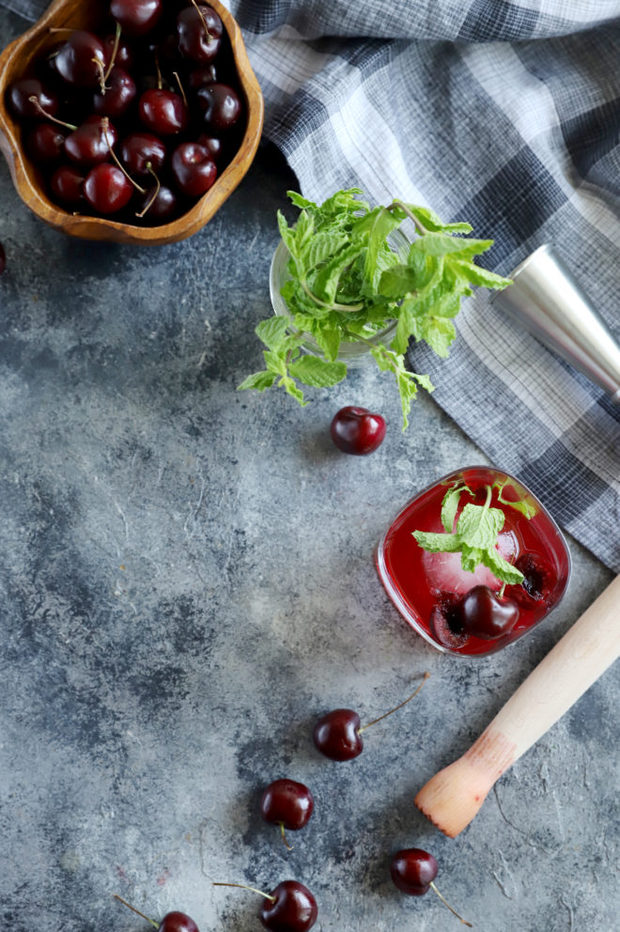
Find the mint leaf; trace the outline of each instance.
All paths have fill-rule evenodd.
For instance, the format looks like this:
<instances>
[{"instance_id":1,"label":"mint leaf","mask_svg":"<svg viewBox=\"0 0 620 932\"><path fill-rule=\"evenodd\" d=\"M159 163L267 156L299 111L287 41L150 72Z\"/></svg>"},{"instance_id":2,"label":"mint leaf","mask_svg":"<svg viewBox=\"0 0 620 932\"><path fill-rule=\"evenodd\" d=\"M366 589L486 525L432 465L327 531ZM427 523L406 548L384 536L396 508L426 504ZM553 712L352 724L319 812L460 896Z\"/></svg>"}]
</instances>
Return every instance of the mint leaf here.
<instances>
[{"instance_id":1,"label":"mint leaf","mask_svg":"<svg viewBox=\"0 0 620 932\"><path fill-rule=\"evenodd\" d=\"M524 576L518 569L503 558L496 549L492 548L484 551L482 561L498 579L510 585L516 584L517 585L523 582Z\"/></svg>"},{"instance_id":2,"label":"mint leaf","mask_svg":"<svg viewBox=\"0 0 620 932\"><path fill-rule=\"evenodd\" d=\"M444 223L435 212L428 208L420 207L413 205L405 204L408 209L419 221L427 231L434 232L439 232L462 233L467 234L471 232L472 228L470 224L464 222Z\"/></svg>"},{"instance_id":3,"label":"mint leaf","mask_svg":"<svg viewBox=\"0 0 620 932\"><path fill-rule=\"evenodd\" d=\"M272 386L277 376L275 373L267 371L261 371L249 376L238 386L238 390L254 389L262 392L266 389Z\"/></svg>"},{"instance_id":4,"label":"mint leaf","mask_svg":"<svg viewBox=\"0 0 620 932\"><path fill-rule=\"evenodd\" d=\"M461 497L464 491L471 495L473 495L466 485L457 485L448 490L444 496L441 508L441 518L442 524L446 532L450 534L453 532L453 527Z\"/></svg>"},{"instance_id":5,"label":"mint leaf","mask_svg":"<svg viewBox=\"0 0 620 932\"><path fill-rule=\"evenodd\" d=\"M291 375L299 379L307 385L313 387L327 387L337 384L346 376L347 369L345 364L337 362L327 362L317 357L303 354L297 361L289 365L289 371Z\"/></svg>"},{"instance_id":6,"label":"mint leaf","mask_svg":"<svg viewBox=\"0 0 620 932\"><path fill-rule=\"evenodd\" d=\"M516 510L525 516L528 520L535 516L538 512L539 508L534 498L528 493L524 492L521 498L514 500L505 498L503 494L506 487L511 485L508 478L501 483L495 483L498 490L497 498L499 502Z\"/></svg>"},{"instance_id":7,"label":"mint leaf","mask_svg":"<svg viewBox=\"0 0 620 932\"><path fill-rule=\"evenodd\" d=\"M286 317L279 317L275 316L258 324L255 330L256 333L261 340L270 350L277 351L284 346L287 336L287 332L290 322Z\"/></svg>"},{"instance_id":8,"label":"mint leaf","mask_svg":"<svg viewBox=\"0 0 620 932\"><path fill-rule=\"evenodd\" d=\"M484 549L495 546L499 533L503 527L505 518L501 509L491 507L487 505L479 506L467 503L462 511L457 524L457 533L470 547Z\"/></svg>"},{"instance_id":9,"label":"mint leaf","mask_svg":"<svg viewBox=\"0 0 620 932\"><path fill-rule=\"evenodd\" d=\"M297 192L290 190L286 192L293 205L302 209L318 209L318 205L304 197Z\"/></svg>"},{"instance_id":10,"label":"mint leaf","mask_svg":"<svg viewBox=\"0 0 620 932\"><path fill-rule=\"evenodd\" d=\"M416 240L412 246L413 250L420 251L427 255L442 256L454 254L462 258L469 258L488 250L493 244L493 240L466 239L462 237L452 236L441 233L430 232Z\"/></svg>"},{"instance_id":11,"label":"mint leaf","mask_svg":"<svg viewBox=\"0 0 620 932\"><path fill-rule=\"evenodd\" d=\"M388 269L381 274L378 285L378 290L380 294L390 298L402 298L402 296L415 291L419 286L419 277L414 269L408 265L398 264Z\"/></svg>"},{"instance_id":12,"label":"mint leaf","mask_svg":"<svg viewBox=\"0 0 620 932\"><path fill-rule=\"evenodd\" d=\"M455 260L455 267L461 274L465 278L472 284L493 289L502 289L513 283L512 280L508 279L476 265L475 263L463 260Z\"/></svg>"},{"instance_id":13,"label":"mint leaf","mask_svg":"<svg viewBox=\"0 0 620 932\"><path fill-rule=\"evenodd\" d=\"M464 571L473 573L478 565L482 564L489 568L498 579L508 584L521 583L524 578L522 573L502 557L497 549L499 534L504 525L505 517L501 509L490 506L492 494L491 486L487 486L487 498L484 505L466 504L458 519L453 533L452 526L458 507L457 494L469 489L465 486L450 489L445 493L442 503L441 517L446 534L414 531L413 536L422 548L431 552L461 552L461 565Z\"/></svg>"}]
</instances>

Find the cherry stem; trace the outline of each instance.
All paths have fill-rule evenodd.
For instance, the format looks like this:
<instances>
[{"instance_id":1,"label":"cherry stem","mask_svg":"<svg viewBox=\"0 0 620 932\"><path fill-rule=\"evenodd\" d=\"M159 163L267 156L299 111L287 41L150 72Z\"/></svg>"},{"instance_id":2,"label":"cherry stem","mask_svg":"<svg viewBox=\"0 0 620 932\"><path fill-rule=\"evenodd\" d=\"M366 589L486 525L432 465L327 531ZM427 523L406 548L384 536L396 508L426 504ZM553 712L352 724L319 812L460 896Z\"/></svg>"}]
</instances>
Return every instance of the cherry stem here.
<instances>
[{"instance_id":1,"label":"cherry stem","mask_svg":"<svg viewBox=\"0 0 620 932\"><path fill-rule=\"evenodd\" d=\"M463 924L471 928L474 926L469 922L459 915L456 911L446 900L440 892L432 880L429 885L444 904Z\"/></svg>"},{"instance_id":2,"label":"cherry stem","mask_svg":"<svg viewBox=\"0 0 620 932\"><path fill-rule=\"evenodd\" d=\"M430 672L425 672L422 682L412 694L402 702L394 708L385 713L358 729L358 734L392 714L400 709L412 700L422 689L426 681L430 676Z\"/></svg>"},{"instance_id":3,"label":"cherry stem","mask_svg":"<svg viewBox=\"0 0 620 932\"><path fill-rule=\"evenodd\" d=\"M143 218L155 201L159 193L161 185L157 174L153 171L151 163L149 162L146 167L150 174L152 174L155 179L156 186L153 194L146 204L142 211L136 213L137 218Z\"/></svg>"},{"instance_id":4,"label":"cherry stem","mask_svg":"<svg viewBox=\"0 0 620 932\"><path fill-rule=\"evenodd\" d=\"M159 62L159 56L156 50L154 53L154 58L156 71L157 81L157 89L161 91L163 84L162 75Z\"/></svg>"},{"instance_id":5,"label":"cherry stem","mask_svg":"<svg viewBox=\"0 0 620 932\"><path fill-rule=\"evenodd\" d=\"M121 33L121 26L117 21L116 25L114 43L108 67L105 72L103 80L106 82L114 66L118 52Z\"/></svg>"},{"instance_id":6,"label":"cherry stem","mask_svg":"<svg viewBox=\"0 0 620 932\"><path fill-rule=\"evenodd\" d=\"M32 103L41 114L43 116L55 123L63 127L73 131L77 130L77 126L60 120L47 112L41 105L37 97L33 95L28 98L30 103Z\"/></svg>"},{"instance_id":7,"label":"cherry stem","mask_svg":"<svg viewBox=\"0 0 620 932\"><path fill-rule=\"evenodd\" d=\"M140 911L117 894L113 894L114 898L121 902L125 906L157 928L160 924Z\"/></svg>"},{"instance_id":8,"label":"cherry stem","mask_svg":"<svg viewBox=\"0 0 620 932\"><path fill-rule=\"evenodd\" d=\"M106 82L106 72L104 68L103 64L100 60L96 58L92 58L91 61L96 67L99 74L99 82L101 93L104 97L107 90L105 80Z\"/></svg>"},{"instance_id":9,"label":"cherry stem","mask_svg":"<svg viewBox=\"0 0 620 932\"><path fill-rule=\"evenodd\" d=\"M187 99L182 83L178 74L175 70L173 75L178 85L182 99L186 108L188 107L188 103Z\"/></svg>"},{"instance_id":10,"label":"cherry stem","mask_svg":"<svg viewBox=\"0 0 620 932\"><path fill-rule=\"evenodd\" d=\"M116 165L130 182L139 193L144 194L146 193L146 189L142 188L128 173L114 152L112 146L108 132L109 121L107 117L104 117L101 122L102 129L104 137L108 145L109 154Z\"/></svg>"},{"instance_id":11,"label":"cherry stem","mask_svg":"<svg viewBox=\"0 0 620 932\"><path fill-rule=\"evenodd\" d=\"M219 886L237 887L238 888L245 889L258 894L271 901L272 902L276 902L276 897L266 893L256 888L250 886L237 883L221 882L212 882L212 885Z\"/></svg>"},{"instance_id":12,"label":"cherry stem","mask_svg":"<svg viewBox=\"0 0 620 932\"><path fill-rule=\"evenodd\" d=\"M202 21L203 26L208 40L212 39L213 37L209 31L204 15L198 4L195 0L191 0L192 4L196 9Z\"/></svg>"},{"instance_id":13,"label":"cherry stem","mask_svg":"<svg viewBox=\"0 0 620 932\"><path fill-rule=\"evenodd\" d=\"M285 833L285 827L283 822L279 822L280 827L282 840L287 850L292 851L294 846L289 843Z\"/></svg>"}]
</instances>

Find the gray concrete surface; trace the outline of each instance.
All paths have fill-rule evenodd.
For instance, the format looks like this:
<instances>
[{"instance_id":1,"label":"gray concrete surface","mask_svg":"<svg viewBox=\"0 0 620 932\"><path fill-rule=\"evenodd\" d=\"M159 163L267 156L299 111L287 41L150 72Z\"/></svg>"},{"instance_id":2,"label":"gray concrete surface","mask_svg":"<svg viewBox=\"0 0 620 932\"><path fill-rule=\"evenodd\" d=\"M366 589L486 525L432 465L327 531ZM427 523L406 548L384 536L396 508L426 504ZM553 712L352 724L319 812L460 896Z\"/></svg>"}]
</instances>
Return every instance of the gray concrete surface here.
<instances>
[{"instance_id":1,"label":"gray concrete surface","mask_svg":"<svg viewBox=\"0 0 620 932\"><path fill-rule=\"evenodd\" d=\"M267 269L277 238L275 214L291 181L272 151L264 147L246 181L204 230L184 243L149 250L72 241L44 226L18 201L5 165L0 165L0 235L9 263L0 283L0 618L0 829L1 833L0 918L10 932L136 932L150 927L111 899L115 891L157 920L170 909L186 910L204 932L249 932L260 927L254 894L211 886L216 879L269 888L292 877L311 887L319 902L318 932L447 932L460 925L435 897L405 898L391 886L388 870L390 852L411 844L432 850L440 862L439 889L477 928L486 932L612 932L618 912L614 873L617 681L611 671L501 780L472 825L456 840L445 839L413 808L412 797L430 775L466 749L529 671L609 581L612 574L571 540L574 573L566 601L541 627L505 652L482 661L458 661L435 652L406 627L384 593L373 568L373 547L393 516L414 492L450 469L486 459L428 397L418 400L409 432L401 434L398 396L389 378L363 368L335 390L315 392L304 410L283 394L236 393L235 386L260 363L260 348L252 327L269 312ZM310 741L315 717L334 706L353 706L366 721L404 699L425 669L432 676L417 700L367 734L364 755L346 765L322 759ZM261 789L280 775L303 780L315 793L316 813L289 853L257 813ZM389 418L387 441L368 458L345 457L332 447L327 428L336 409L349 402L371 406ZM17 18L0 13L2 44L21 26Z\"/></svg>"}]
</instances>

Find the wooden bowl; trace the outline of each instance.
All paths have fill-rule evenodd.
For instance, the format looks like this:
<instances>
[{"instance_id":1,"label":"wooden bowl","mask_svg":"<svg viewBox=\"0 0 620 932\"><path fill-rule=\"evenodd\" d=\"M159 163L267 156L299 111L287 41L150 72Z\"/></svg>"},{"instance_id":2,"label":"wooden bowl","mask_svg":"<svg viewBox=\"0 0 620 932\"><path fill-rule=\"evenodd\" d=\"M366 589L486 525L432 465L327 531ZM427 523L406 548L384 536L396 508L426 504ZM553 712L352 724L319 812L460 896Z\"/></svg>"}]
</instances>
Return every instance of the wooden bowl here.
<instances>
[{"instance_id":1,"label":"wooden bowl","mask_svg":"<svg viewBox=\"0 0 620 932\"><path fill-rule=\"evenodd\" d=\"M0 56L0 149L6 158L16 190L26 205L43 220L56 229L78 238L135 244L158 245L182 240L195 233L206 224L240 182L250 167L261 137L264 109L262 94L249 62L239 27L229 11L217 0L207 0L221 18L231 46L239 84L246 110L246 129L236 153L212 187L184 214L173 221L157 226L146 227L111 219L70 213L55 204L49 199L41 174L23 152L21 126L6 107L6 92L9 85L24 74L33 60L58 42L58 37L50 28L95 29L106 13L106 4L84 0L54 0L43 16L28 31L8 45Z\"/></svg>"}]
</instances>

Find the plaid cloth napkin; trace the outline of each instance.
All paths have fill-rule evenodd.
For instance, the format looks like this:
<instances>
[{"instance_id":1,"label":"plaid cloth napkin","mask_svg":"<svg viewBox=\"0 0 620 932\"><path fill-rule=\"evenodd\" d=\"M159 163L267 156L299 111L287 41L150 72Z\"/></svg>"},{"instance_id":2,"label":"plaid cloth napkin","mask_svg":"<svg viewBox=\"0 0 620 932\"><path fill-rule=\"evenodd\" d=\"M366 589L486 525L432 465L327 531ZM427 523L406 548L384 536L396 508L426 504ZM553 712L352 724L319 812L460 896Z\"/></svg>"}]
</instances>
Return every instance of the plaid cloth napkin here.
<instances>
[{"instance_id":1,"label":"plaid cloth napkin","mask_svg":"<svg viewBox=\"0 0 620 932\"><path fill-rule=\"evenodd\" d=\"M619 291L620 227L617 216L620 175L620 2L611 0L363 0L225 0L244 30L248 51L266 99L266 135L282 149L308 198L323 199L341 187L360 186L372 202L388 203L393 196L433 208L446 220L469 220L475 235L496 240L484 263L505 275L542 242L550 242L571 268L616 337L620 339ZM449 361L440 361L422 345L412 346L409 362L416 371L429 373L437 387L433 396L497 466L515 474L538 495L560 523L609 567L620 573L620 412L595 386L501 314L485 292L468 300L457 322L458 334ZM42 0L0 0L6 7L33 19L47 6Z\"/></svg>"}]
</instances>

